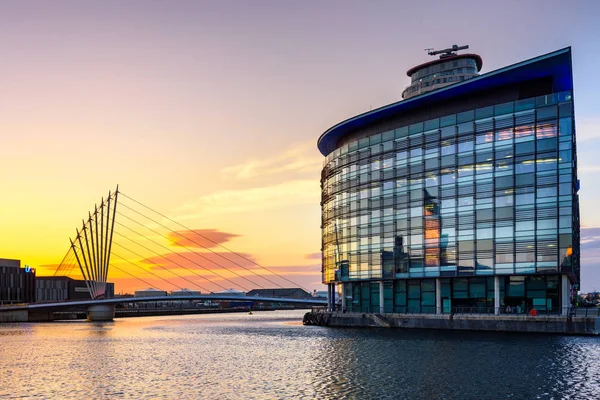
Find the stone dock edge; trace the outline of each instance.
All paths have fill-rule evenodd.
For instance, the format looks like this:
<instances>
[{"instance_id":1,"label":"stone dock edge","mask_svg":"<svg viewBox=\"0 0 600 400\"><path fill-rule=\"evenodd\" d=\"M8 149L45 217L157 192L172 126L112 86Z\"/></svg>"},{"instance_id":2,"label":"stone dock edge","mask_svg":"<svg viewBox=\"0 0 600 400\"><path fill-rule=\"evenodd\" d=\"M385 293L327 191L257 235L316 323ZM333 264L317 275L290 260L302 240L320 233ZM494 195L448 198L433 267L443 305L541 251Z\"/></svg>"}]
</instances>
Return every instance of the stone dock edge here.
<instances>
[{"instance_id":1,"label":"stone dock edge","mask_svg":"<svg viewBox=\"0 0 600 400\"><path fill-rule=\"evenodd\" d=\"M600 317L530 316L499 316L455 314L397 314L318 312L307 312L302 320L304 325L335 327L362 327L416 329L464 330L475 331L516 332L540 333L593 336L600 335Z\"/></svg>"}]
</instances>

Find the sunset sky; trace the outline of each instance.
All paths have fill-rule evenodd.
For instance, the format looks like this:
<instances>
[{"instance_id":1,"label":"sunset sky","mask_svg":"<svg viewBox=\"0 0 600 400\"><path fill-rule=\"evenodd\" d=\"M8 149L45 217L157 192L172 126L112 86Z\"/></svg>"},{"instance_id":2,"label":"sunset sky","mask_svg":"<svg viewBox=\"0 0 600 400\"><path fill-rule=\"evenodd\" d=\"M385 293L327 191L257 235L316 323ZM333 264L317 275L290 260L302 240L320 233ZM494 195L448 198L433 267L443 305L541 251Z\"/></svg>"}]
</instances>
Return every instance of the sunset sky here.
<instances>
[{"instance_id":1,"label":"sunset sky","mask_svg":"<svg viewBox=\"0 0 600 400\"><path fill-rule=\"evenodd\" d=\"M322 158L315 145L321 132L349 117L399 100L409 80L404 71L429 59L424 49L468 44L471 51L483 56L483 73L570 45L573 53L582 225L582 291L600 290L600 214L596 206L600 195L600 114L598 110L600 53L600 1L451 1L432 6L422 2L382 1L40 1L0 1L0 239L0 258L14 258L38 268L38 275L50 275L64 256L81 221L116 184L127 195L245 256L232 268L241 275L266 274L253 261L307 288L320 290L320 173ZM178 286L194 288L189 281L218 290L200 278L211 278L224 288L253 285L220 268L177 270L184 280L152 267L152 254L143 253L153 271L177 284L173 287L151 275L132 271L154 286L170 290ZM155 240L173 251L208 251L191 242L167 232ZM149 286L114 270L109 274L119 293ZM223 250L212 243L203 243L215 260ZM280 285L291 287L290 283L267 274ZM170 224L171 228L187 236L186 229ZM127 270L127 263L114 258L115 264ZM130 261L139 262L141 258L129 255Z\"/></svg>"}]
</instances>

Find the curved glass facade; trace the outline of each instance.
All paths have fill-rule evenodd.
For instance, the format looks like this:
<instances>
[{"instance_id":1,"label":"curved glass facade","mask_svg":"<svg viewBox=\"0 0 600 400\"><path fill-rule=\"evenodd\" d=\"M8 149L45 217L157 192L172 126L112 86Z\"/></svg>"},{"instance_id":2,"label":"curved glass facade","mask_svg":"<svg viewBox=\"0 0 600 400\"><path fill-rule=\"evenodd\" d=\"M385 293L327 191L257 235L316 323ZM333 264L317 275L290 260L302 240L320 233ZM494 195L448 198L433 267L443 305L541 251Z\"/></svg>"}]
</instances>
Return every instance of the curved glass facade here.
<instances>
[{"instance_id":1,"label":"curved glass facade","mask_svg":"<svg viewBox=\"0 0 600 400\"><path fill-rule=\"evenodd\" d=\"M384 310L390 312L430 309L435 312L437 294L444 309L456 305L494 307L494 277L499 277L501 305L520 305L555 311L560 307L559 290L561 274L579 277L579 211L572 92L561 92L467 111L396 128L346 144L327 155L322 172L322 239L324 283L345 282L342 294L350 311Z\"/></svg>"}]
</instances>

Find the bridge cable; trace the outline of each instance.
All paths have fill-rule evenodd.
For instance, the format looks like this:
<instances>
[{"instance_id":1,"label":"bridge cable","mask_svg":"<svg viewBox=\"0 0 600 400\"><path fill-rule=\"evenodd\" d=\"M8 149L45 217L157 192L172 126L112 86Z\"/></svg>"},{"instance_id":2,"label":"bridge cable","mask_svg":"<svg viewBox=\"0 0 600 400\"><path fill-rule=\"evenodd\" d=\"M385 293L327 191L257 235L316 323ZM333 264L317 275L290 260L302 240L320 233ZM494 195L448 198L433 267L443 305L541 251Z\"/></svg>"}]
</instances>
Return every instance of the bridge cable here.
<instances>
[{"instance_id":1,"label":"bridge cable","mask_svg":"<svg viewBox=\"0 0 600 400\"><path fill-rule=\"evenodd\" d=\"M65 267L63 271L63 274L66 276L70 276L71 273L75 265L74 261L75 255L73 251L71 251L71 253L66 263L65 262ZM67 273L67 269L68 267L68 271Z\"/></svg>"},{"instance_id":2,"label":"bridge cable","mask_svg":"<svg viewBox=\"0 0 600 400\"><path fill-rule=\"evenodd\" d=\"M157 286L146 281L130 273L125 270L118 267L111 263L110 265L114 268L134 278L139 280L144 283L148 285L149 288L155 287L160 290L163 290L157 287ZM168 291L164 290L163 291L167 292Z\"/></svg>"},{"instance_id":3,"label":"bridge cable","mask_svg":"<svg viewBox=\"0 0 600 400\"><path fill-rule=\"evenodd\" d=\"M134 202L151 211L193 233L237 256L250 262L255 265L288 282L303 289L308 292L311 291L297 283L292 281L284 276L275 272L268 268L263 266L243 255L232 250L221 244L216 242L201 234L172 219L161 213L121 192L120 194ZM154 220L148 217L147 218L159 225L165 227L165 226ZM198 245L205 248L205 247L194 241L188 238L187 239ZM233 261L226 258L227 260L237 265L240 265ZM131 209L141 215L143 214ZM221 257L225 258L222 254ZM130 209L130 207L124 206ZM184 236L178 233L182 237ZM280 287L282 285L276 285ZM209 248L208 250L212 252Z\"/></svg>"},{"instance_id":4,"label":"bridge cable","mask_svg":"<svg viewBox=\"0 0 600 400\"><path fill-rule=\"evenodd\" d=\"M149 270L147 270L142 267L111 251L111 253L145 272L149 273L157 278L162 280L184 291L187 289L175 284L167 279L160 276L156 274ZM182 279L186 280L191 283L206 291L208 290L193 282L188 280L176 273L168 270L160 265L153 263L155 266L162 268L171 273ZM114 243L117 245L131 252L139 257L144 258L144 257L130 250L123 246L118 243ZM84 250L80 247L74 246L80 250ZM150 285L151 287L154 285Z\"/></svg>"},{"instance_id":5,"label":"bridge cable","mask_svg":"<svg viewBox=\"0 0 600 400\"><path fill-rule=\"evenodd\" d=\"M111 249L111 254L116 256L125 261L131 264L156 277L157 278L162 280L173 286L185 291L185 288L182 287L172 282L165 278L161 277L158 275L154 273L149 270L147 270L140 266L121 256L115 253ZM152 264L154 264L164 269L163 267L155 263ZM206 291L207 290L203 288L199 285L195 285L205 290ZM122 246L117 243L116 244L125 249L128 250ZM150 287L154 286L156 285L150 285ZM180 277L182 277L176 274L174 274ZM172 271L166 270L170 272Z\"/></svg>"},{"instance_id":6,"label":"bridge cable","mask_svg":"<svg viewBox=\"0 0 600 400\"><path fill-rule=\"evenodd\" d=\"M55 276L60 271L65 272L70 265L69 271L63 276L69 277L73 269L77 266L74 262L75 254L74 250L71 246L66 254L61 263L55 272ZM133 264L137 267L174 286L180 289L185 292L191 293L184 288L173 283L135 264ZM191 283L200 288L206 292L211 292L210 290L192 281L186 279L180 275L173 272L169 271L175 275ZM124 249L131 251L118 243L115 243ZM144 257L134 252L138 257L144 258ZM78 246L74 246L79 250L84 251ZM152 285L145 281L139 279L147 284ZM135 276L131 274L126 272L129 275L135 277ZM221 288L225 289L224 287L217 284ZM138 244L134 240L133 243ZM162 268L160 265L154 264L156 265ZM124 270L114 267L122 271ZM130 240L132 239L125 237ZM206 280L210 283L212 282Z\"/></svg>"},{"instance_id":7,"label":"bridge cable","mask_svg":"<svg viewBox=\"0 0 600 400\"><path fill-rule=\"evenodd\" d=\"M53 275L54 276L56 276L57 273L61 268L65 262L65 261L70 254L71 248L69 248L69 249L66 253L61 262L58 266Z\"/></svg>"},{"instance_id":8,"label":"bridge cable","mask_svg":"<svg viewBox=\"0 0 600 400\"><path fill-rule=\"evenodd\" d=\"M159 279L160 279L184 291L185 291L185 288L183 288L156 274L141 267L119 255L114 253L115 252L110 252L114 255L122 259L127 262L128 262L141 269L145 272L147 272ZM112 264L112 265L120 271L126 273L126 274L135 278L147 284L151 287L156 286L151 284L140 278ZM81 247L75 246L77 249L82 250L82 248ZM117 245L119 245L118 242Z\"/></svg>"},{"instance_id":9,"label":"bridge cable","mask_svg":"<svg viewBox=\"0 0 600 400\"><path fill-rule=\"evenodd\" d=\"M74 261L75 255L72 248L70 246L69 249L66 254L58 268L56 270L53 276L57 276L61 273L65 274L63 275L65 276L69 276L72 269L74 265L72 264ZM70 269L68 273L64 273L68 270L66 269Z\"/></svg>"},{"instance_id":10,"label":"bridge cable","mask_svg":"<svg viewBox=\"0 0 600 400\"><path fill-rule=\"evenodd\" d=\"M72 270L78 265L76 264L75 263L75 254L72 248L70 248L68 253L69 255L67 259L64 263L64 267L60 269L61 276L65 276L70 277ZM56 273L55 271L55 276L57 276L59 272L58 269Z\"/></svg>"},{"instance_id":11,"label":"bridge cable","mask_svg":"<svg viewBox=\"0 0 600 400\"><path fill-rule=\"evenodd\" d=\"M222 268L243 279L251 283L252 284L264 289L264 287L257 283L244 276L239 274L233 270L210 259L206 257L200 252L195 251L185 246L180 246L210 262L221 268ZM148 240L162 247L168 251L172 254L177 254L181 257L197 265L204 269L209 270L203 266L188 258L179 253L173 251L167 247L162 245L151 239L144 237ZM118 214L130 220L155 233L168 240L171 240L166 236L162 235L161 233L146 226L145 226L139 222L132 219L120 213ZM242 286L215 272L214 273L229 281L235 285ZM120 225L143 237L144 236L130 228L127 227L117 222Z\"/></svg>"},{"instance_id":12,"label":"bridge cable","mask_svg":"<svg viewBox=\"0 0 600 400\"><path fill-rule=\"evenodd\" d=\"M207 271L214 274L219 276L234 285L238 286L247 291L248 289L243 286L220 274L207 268L200 264L184 256L180 253L173 252L169 248L162 245L154 240L146 237L146 239L170 252L169 254L176 254L185 259L193 263ZM178 265L182 268L204 279L210 283L212 283L218 286L224 290L230 290L223 286L206 278L192 270L187 268L180 264L178 264L174 261L170 260L165 256L154 251L143 245L138 243L134 240L126 236L119 232L119 235L145 249L152 252L158 256L163 258L168 261L172 262ZM139 236L145 237L138 232L118 222L116 223L129 230ZM248 280L248 278L244 278L243 276L239 276L242 278ZM229 272L235 273L231 271L226 268ZM251 283L255 282L249 281Z\"/></svg>"},{"instance_id":13,"label":"bridge cable","mask_svg":"<svg viewBox=\"0 0 600 400\"><path fill-rule=\"evenodd\" d=\"M68 271L65 275L66 276L70 276L74 268L79 266L76 263L75 256L73 252L70 258L68 266L70 266L69 270Z\"/></svg>"},{"instance_id":14,"label":"bridge cable","mask_svg":"<svg viewBox=\"0 0 600 400\"><path fill-rule=\"evenodd\" d=\"M182 238L187 239L208 251L226 260L273 284L274 285L283 288L283 286L271 280L263 275L257 274L254 270L250 269L235 261L219 253L214 251L210 248L203 245L183 235L177 231L175 231L155 220L126 205L120 203L125 207L158 225L182 237ZM278 274L268 270L250 259L227 248L212 240L207 237L196 232L180 224L183 227L189 231L194 233L229 252L238 256L278 276L283 277ZM264 289L264 287L257 284L258 283L253 282L247 278L243 278L254 284ZM141 205L160 215L168 219L168 218L146 206ZM190 249L185 246L181 246L199 255L200 253ZM125 195L124 196L140 204L142 204ZM293 284L299 286L297 283L289 281ZM148 229L152 230L151 228L145 227ZM167 236L166 239L171 240ZM154 233L159 233L153 230ZM212 261L211 262L216 264L216 262ZM222 267L228 270L226 267Z\"/></svg>"},{"instance_id":15,"label":"bridge cable","mask_svg":"<svg viewBox=\"0 0 600 400\"><path fill-rule=\"evenodd\" d=\"M210 291L199 284L190 280L179 274L169 269L154 262L150 261L153 264L178 277L179 278L184 280L196 286L205 291ZM118 243L114 243L124 249L143 259L144 260L149 260L141 255L122 245ZM140 268L147 272L151 272L150 271L138 266ZM179 286L178 286L181 289L185 289ZM127 260L128 262L132 263L131 261Z\"/></svg>"},{"instance_id":16,"label":"bridge cable","mask_svg":"<svg viewBox=\"0 0 600 400\"><path fill-rule=\"evenodd\" d=\"M120 233L116 232L119 236L121 236L131 241L135 244L145 249L166 260L175 264L184 269L205 280L209 283L211 283L217 286L226 291L231 291L220 284L213 282L192 270L187 268L176 262L152 250L147 247L140 244ZM131 252L137 256L143 259L148 259L141 255L122 245L118 243L116 244L121 247ZM185 278L163 267L158 264L154 263L156 265L184 279ZM207 289L203 288L196 283L194 283L196 286L201 287L204 291L212 292ZM236 284L246 290L242 285ZM205 269L210 272L210 270L203 267ZM117 224L122 225L118 221ZM138 233L132 230L136 234ZM147 239L151 241L151 239Z\"/></svg>"},{"instance_id":17,"label":"bridge cable","mask_svg":"<svg viewBox=\"0 0 600 400\"><path fill-rule=\"evenodd\" d=\"M264 286L257 283L227 267L219 263L204 256L205 253L199 252L184 245L178 245L177 246L181 247L201 257L223 269L249 282L254 285L264 289ZM282 286L276 283L271 281L263 276L257 274L253 271L225 257L218 253L211 251L211 253L221 257L227 261L235 264L270 282L282 288ZM126 218L172 242L176 243L167 236L151 228L144 225L121 213L118 214ZM127 206L122 204L125 207L135 212L152 221L152 219L146 216ZM167 227L165 227L168 231L181 235L175 231ZM181 254L173 251L163 246L167 250L175 254ZM203 248L208 250L210 249L199 244Z\"/></svg>"}]
</instances>

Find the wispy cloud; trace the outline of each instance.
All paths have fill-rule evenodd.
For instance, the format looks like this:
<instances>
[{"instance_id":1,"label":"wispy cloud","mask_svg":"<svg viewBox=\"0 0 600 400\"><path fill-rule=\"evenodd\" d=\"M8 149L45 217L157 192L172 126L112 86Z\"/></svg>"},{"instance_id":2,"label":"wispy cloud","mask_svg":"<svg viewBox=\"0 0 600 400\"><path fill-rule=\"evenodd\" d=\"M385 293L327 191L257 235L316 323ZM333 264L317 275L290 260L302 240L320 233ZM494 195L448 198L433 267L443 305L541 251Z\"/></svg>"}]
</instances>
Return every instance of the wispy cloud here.
<instances>
[{"instance_id":1,"label":"wispy cloud","mask_svg":"<svg viewBox=\"0 0 600 400\"><path fill-rule=\"evenodd\" d=\"M229 270L239 272L254 266L254 258L251 254L239 253L235 254L228 252L177 252L153 256L140 261L143 264L149 264L151 269L176 269L203 270L212 274L214 270Z\"/></svg>"},{"instance_id":2,"label":"wispy cloud","mask_svg":"<svg viewBox=\"0 0 600 400\"><path fill-rule=\"evenodd\" d=\"M593 140L600 140L600 118L593 117L591 118L583 118L578 120L576 124L576 133L578 142Z\"/></svg>"},{"instance_id":3,"label":"wispy cloud","mask_svg":"<svg viewBox=\"0 0 600 400\"><path fill-rule=\"evenodd\" d=\"M248 179L278 174L293 173L318 172L321 166L323 158L316 150L313 142L308 143L303 143L289 149L273 157L264 159L250 159L239 164L231 166L223 170L224 174L240 179Z\"/></svg>"},{"instance_id":4,"label":"wispy cloud","mask_svg":"<svg viewBox=\"0 0 600 400\"><path fill-rule=\"evenodd\" d=\"M294 206L302 204L319 204L320 190L318 181L305 179L307 180L294 180L273 185L246 189L220 191L199 198L186 204L178 210L183 213L177 218L181 220L198 218L208 215L217 215L261 211L284 206Z\"/></svg>"},{"instance_id":5,"label":"wispy cloud","mask_svg":"<svg viewBox=\"0 0 600 400\"><path fill-rule=\"evenodd\" d=\"M305 254L304 258L306 259L317 260L321 260L322 256L322 254L321 252L317 252L315 253Z\"/></svg>"},{"instance_id":6,"label":"wispy cloud","mask_svg":"<svg viewBox=\"0 0 600 400\"><path fill-rule=\"evenodd\" d=\"M581 227L581 232L580 244L582 250L600 250L600 227Z\"/></svg>"},{"instance_id":7,"label":"wispy cloud","mask_svg":"<svg viewBox=\"0 0 600 400\"><path fill-rule=\"evenodd\" d=\"M577 170L579 171L577 172L596 172L600 171L600 165L591 165L587 166L578 166Z\"/></svg>"},{"instance_id":8,"label":"wispy cloud","mask_svg":"<svg viewBox=\"0 0 600 400\"><path fill-rule=\"evenodd\" d=\"M218 191L188 202L177 209L181 214L178 219L191 219L213 215L219 215L246 212L257 212L280 207L286 207L307 204L319 205L320 195L320 188L318 176L322 163L322 157L316 150L313 142L298 144L270 158L256 159L249 159L239 164L228 167L220 172L227 177L245 181L245 188Z\"/></svg>"},{"instance_id":9,"label":"wispy cloud","mask_svg":"<svg viewBox=\"0 0 600 400\"><path fill-rule=\"evenodd\" d=\"M320 264L260 267L252 262L253 256L249 254L243 254L246 259L227 253L186 253L171 253L138 261L139 265L147 272L137 270L135 275L143 279L136 282L128 277L124 277L119 271L112 271L110 281L115 281L120 283L127 282L127 287L134 286L138 288L147 287L149 282L159 288L169 290L192 286L196 289L216 291L231 287L243 290L257 288L301 286L314 288L314 282L318 282L320 278ZM285 277L294 283L280 277Z\"/></svg>"},{"instance_id":10,"label":"wispy cloud","mask_svg":"<svg viewBox=\"0 0 600 400\"><path fill-rule=\"evenodd\" d=\"M225 232L222 232L216 229L193 229L195 230L179 231L170 232L168 236L172 246L202 248L213 248L234 238L240 236L240 235Z\"/></svg>"}]
</instances>

